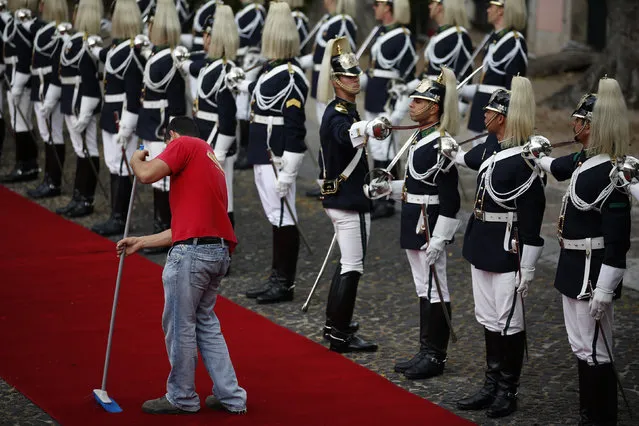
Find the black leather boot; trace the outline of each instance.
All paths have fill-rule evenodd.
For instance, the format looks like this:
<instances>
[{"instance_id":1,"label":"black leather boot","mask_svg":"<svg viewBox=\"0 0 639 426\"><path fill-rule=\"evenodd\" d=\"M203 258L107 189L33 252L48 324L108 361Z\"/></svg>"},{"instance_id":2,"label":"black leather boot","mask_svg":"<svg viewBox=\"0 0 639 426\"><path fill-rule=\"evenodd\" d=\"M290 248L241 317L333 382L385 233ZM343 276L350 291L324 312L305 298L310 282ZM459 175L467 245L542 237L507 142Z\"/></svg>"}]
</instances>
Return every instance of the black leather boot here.
<instances>
[{"instance_id":1,"label":"black leather boot","mask_svg":"<svg viewBox=\"0 0 639 426\"><path fill-rule=\"evenodd\" d=\"M54 197L61 194L61 181L62 171L58 162L56 155L60 158L60 162L62 162L64 158L64 145L59 145L45 144L45 172L43 180L37 187L27 191L27 195L32 198L37 199Z\"/></svg>"},{"instance_id":2,"label":"black leather boot","mask_svg":"<svg viewBox=\"0 0 639 426\"><path fill-rule=\"evenodd\" d=\"M15 134L16 148L16 163L13 170L8 174L1 177L0 182L5 183L13 183L30 181L38 179L39 170L37 162L37 149L31 146L32 137L30 136L28 132L20 132Z\"/></svg>"},{"instance_id":3,"label":"black leather boot","mask_svg":"<svg viewBox=\"0 0 639 426\"><path fill-rule=\"evenodd\" d=\"M461 410L479 410L488 408L492 404L495 399L497 390L497 384L500 377L501 363L501 337L500 333L490 331L485 329L486 360L487 368L485 374L485 381L483 386L478 392L471 396L457 402L457 408Z\"/></svg>"},{"instance_id":4,"label":"black leather boot","mask_svg":"<svg viewBox=\"0 0 639 426\"><path fill-rule=\"evenodd\" d=\"M427 354L428 344L428 332L429 330L428 325L430 317L430 313L431 305L429 300L424 297L419 298L420 318L420 334L419 338L420 344L420 350L410 359L398 362L394 367L394 372L403 373L416 364Z\"/></svg>"},{"instance_id":5,"label":"black leather boot","mask_svg":"<svg viewBox=\"0 0 639 426\"><path fill-rule=\"evenodd\" d=\"M525 332L521 332L516 334L507 336L501 336L502 348L502 366L498 383L496 398L488 409L487 416L491 418L498 418L508 416L517 410L517 395L522 367L525 348Z\"/></svg>"},{"instance_id":6,"label":"black leather boot","mask_svg":"<svg viewBox=\"0 0 639 426\"><path fill-rule=\"evenodd\" d=\"M124 232L132 187L131 177L127 176L119 176L111 173L111 214L108 220L92 227L92 231L100 235L105 236L118 235Z\"/></svg>"},{"instance_id":7,"label":"black leather boot","mask_svg":"<svg viewBox=\"0 0 639 426\"><path fill-rule=\"evenodd\" d=\"M81 180L76 179L76 186L81 194L75 206L67 211L64 215L70 218L74 218L83 217L92 214L94 210L94 197L97 184L97 177L93 167L98 171L100 166L99 161L99 157L91 157L87 158L79 158L80 166L80 171Z\"/></svg>"},{"instance_id":8,"label":"black leather boot","mask_svg":"<svg viewBox=\"0 0 639 426\"><path fill-rule=\"evenodd\" d=\"M617 383L612 364L607 363L587 367L588 374L591 382L591 414L592 424L599 426L613 426L617 424L618 412L618 408Z\"/></svg>"},{"instance_id":9,"label":"black leather boot","mask_svg":"<svg viewBox=\"0 0 639 426\"><path fill-rule=\"evenodd\" d=\"M335 291L335 295L336 305L331 320L333 325L328 337L330 344L330 350L340 353L353 352L373 352L377 351L378 347L375 343L369 342L363 339L349 329L352 319L357 292L358 284L361 274L355 271L350 271L340 275L339 282Z\"/></svg>"},{"instance_id":10,"label":"black leather boot","mask_svg":"<svg viewBox=\"0 0 639 426\"><path fill-rule=\"evenodd\" d=\"M160 190L156 188L153 189L154 209L154 225L153 227L154 233L160 233L170 228L171 226L171 213L169 199L169 192ZM152 247L143 249L143 254L159 254L168 252L169 247Z\"/></svg>"},{"instance_id":11,"label":"black leather boot","mask_svg":"<svg viewBox=\"0 0 639 426\"><path fill-rule=\"evenodd\" d=\"M82 197L82 192L81 190L83 187L86 171L86 161L84 158L76 156L76 167L74 179L74 186L72 198L66 206L56 209L56 214L62 215L66 215L70 211L76 208L80 202L80 200Z\"/></svg>"},{"instance_id":12,"label":"black leather boot","mask_svg":"<svg viewBox=\"0 0 639 426\"><path fill-rule=\"evenodd\" d=\"M234 164L234 169L239 170L243 170L251 168L252 166L248 161L247 154L249 139L249 121L243 120L239 120L239 143L238 156Z\"/></svg>"},{"instance_id":13,"label":"black leather boot","mask_svg":"<svg viewBox=\"0 0 639 426\"><path fill-rule=\"evenodd\" d=\"M338 303L336 299L337 289L340 279L341 265L338 264L335 270L330 286L326 309L326 321L323 330L323 338L328 341L333 324L332 318ZM350 333L354 334L358 331L360 326L358 322L351 321L348 328Z\"/></svg>"},{"instance_id":14,"label":"black leather boot","mask_svg":"<svg viewBox=\"0 0 639 426\"><path fill-rule=\"evenodd\" d=\"M277 276L273 283L267 291L257 297L257 304L267 304L293 300L297 262L299 253L300 239L299 232L295 226L284 226L276 229L275 232L276 237L274 243L278 253L276 258L277 262L276 266Z\"/></svg>"},{"instance_id":15,"label":"black leather boot","mask_svg":"<svg viewBox=\"0 0 639 426\"><path fill-rule=\"evenodd\" d=\"M251 287L247 290L245 294L247 298L256 298L260 295L266 293L276 280L277 274L277 266L279 262L279 257L280 253L278 249L279 236L278 231L278 227L272 225L272 262L271 273L269 277L264 281L255 286Z\"/></svg>"},{"instance_id":16,"label":"black leather boot","mask_svg":"<svg viewBox=\"0 0 639 426\"><path fill-rule=\"evenodd\" d=\"M592 386L593 386L589 369L588 362L577 358L578 366L579 394L580 410L580 415L579 426L592 426L594 425L591 413L595 403L592 400L593 391Z\"/></svg>"},{"instance_id":17,"label":"black leather boot","mask_svg":"<svg viewBox=\"0 0 639 426\"><path fill-rule=\"evenodd\" d=\"M446 309L450 317L451 311L450 303L433 303L430 308L430 318L428 322L428 337L427 348L423 357L414 365L404 372L405 377L409 379L424 379L437 376L443 374L447 356L447 349L450 335L450 331L444 315L443 309Z\"/></svg>"}]
</instances>

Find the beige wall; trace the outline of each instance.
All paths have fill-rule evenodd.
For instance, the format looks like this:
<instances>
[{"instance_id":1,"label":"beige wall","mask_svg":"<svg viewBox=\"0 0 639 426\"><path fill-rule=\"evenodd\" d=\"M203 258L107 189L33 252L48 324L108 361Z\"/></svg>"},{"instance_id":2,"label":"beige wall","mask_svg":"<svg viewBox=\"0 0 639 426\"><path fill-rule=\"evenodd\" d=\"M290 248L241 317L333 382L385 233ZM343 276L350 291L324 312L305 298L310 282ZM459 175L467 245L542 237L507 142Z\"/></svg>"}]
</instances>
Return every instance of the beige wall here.
<instances>
[{"instance_id":1,"label":"beige wall","mask_svg":"<svg viewBox=\"0 0 639 426\"><path fill-rule=\"evenodd\" d=\"M572 22L573 16L572 12L575 8L575 3L585 3L587 0L531 0L529 4L528 31L528 40L529 54L532 56L541 56L559 52L571 38L572 30Z\"/></svg>"}]
</instances>

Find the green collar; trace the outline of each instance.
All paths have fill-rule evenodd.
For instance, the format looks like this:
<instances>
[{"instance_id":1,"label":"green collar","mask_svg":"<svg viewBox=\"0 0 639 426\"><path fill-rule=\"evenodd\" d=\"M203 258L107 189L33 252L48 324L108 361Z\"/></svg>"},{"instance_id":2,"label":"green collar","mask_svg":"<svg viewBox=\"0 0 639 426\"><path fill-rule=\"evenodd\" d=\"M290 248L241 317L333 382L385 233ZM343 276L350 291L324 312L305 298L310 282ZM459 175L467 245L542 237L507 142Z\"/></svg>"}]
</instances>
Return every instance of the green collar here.
<instances>
[{"instance_id":1,"label":"green collar","mask_svg":"<svg viewBox=\"0 0 639 426\"><path fill-rule=\"evenodd\" d=\"M436 132L438 126L434 125L432 127L426 128L419 131L420 132L419 137L420 135L420 139L422 139L426 137L434 132Z\"/></svg>"},{"instance_id":2,"label":"green collar","mask_svg":"<svg viewBox=\"0 0 639 426\"><path fill-rule=\"evenodd\" d=\"M441 26L440 26L437 31L437 34L439 34L448 29L452 27L452 25L446 24Z\"/></svg>"}]
</instances>

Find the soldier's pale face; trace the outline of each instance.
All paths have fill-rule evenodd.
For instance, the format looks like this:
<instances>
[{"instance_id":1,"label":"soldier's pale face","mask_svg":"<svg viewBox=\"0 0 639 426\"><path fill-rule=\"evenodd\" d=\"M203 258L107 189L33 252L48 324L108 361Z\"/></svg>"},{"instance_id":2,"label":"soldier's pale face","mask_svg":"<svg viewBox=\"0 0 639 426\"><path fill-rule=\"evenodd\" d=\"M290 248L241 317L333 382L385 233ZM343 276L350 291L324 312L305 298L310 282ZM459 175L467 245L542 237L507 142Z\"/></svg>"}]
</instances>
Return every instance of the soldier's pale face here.
<instances>
[{"instance_id":1,"label":"soldier's pale face","mask_svg":"<svg viewBox=\"0 0 639 426\"><path fill-rule=\"evenodd\" d=\"M343 87L351 94L357 94L361 91L360 85L360 81L359 76L339 76L339 80Z\"/></svg>"},{"instance_id":2,"label":"soldier's pale face","mask_svg":"<svg viewBox=\"0 0 639 426\"><path fill-rule=\"evenodd\" d=\"M442 10L442 6L440 3L436 2L430 2L429 5L429 16L431 19L435 19L435 17L439 15L439 14Z\"/></svg>"},{"instance_id":3,"label":"soldier's pale face","mask_svg":"<svg viewBox=\"0 0 639 426\"><path fill-rule=\"evenodd\" d=\"M211 38L211 37L209 33L205 33L203 36L203 48L205 52L208 52L210 44Z\"/></svg>"},{"instance_id":4,"label":"soldier's pale face","mask_svg":"<svg viewBox=\"0 0 639 426\"><path fill-rule=\"evenodd\" d=\"M384 17L387 12L390 11L390 6L389 6L384 2L373 2L373 7L375 15L375 19L379 21L383 20Z\"/></svg>"},{"instance_id":5,"label":"soldier's pale face","mask_svg":"<svg viewBox=\"0 0 639 426\"><path fill-rule=\"evenodd\" d=\"M502 121L503 115L491 110L486 110L484 114L484 122L486 129L489 133L497 133L497 131L501 125Z\"/></svg>"},{"instance_id":6,"label":"soldier's pale face","mask_svg":"<svg viewBox=\"0 0 639 426\"><path fill-rule=\"evenodd\" d=\"M336 8L336 1L338 0L323 0L324 7L326 11L330 13L334 13Z\"/></svg>"},{"instance_id":7,"label":"soldier's pale face","mask_svg":"<svg viewBox=\"0 0 639 426\"><path fill-rule=\"evenodd\" d=\"M503 9L499 6L492 4L491 3L487 9L487 20L489 24L493 25L498 21L500 17L503 13Z\"/></svg>"},{"instance_id":8,"label":"soldier's pale face","mask_svg":"<svg viewBox=\"0 0 639 426\"><path fill-rule=\"evenodd\" d=\"M423 99L417 98L413 98L409 106L409 114L412 121L420 123L426 121L430 121L431 116L437 112L433 110L434 103L430 101Z\"/></svg>"},{"instance_id":9,"label":"soldier's pale face","mask_svg":"<svg viewBox=\"0 0 639 426\"><path fill-rule=\"evenodd\" d=\"M578 118L574 118L572 122L573 131L575 136L574 137L576 141L581 142L586 141L589 137L590 131L590 127L589 123L585 120Z\"/></svg>"}]
</instances>

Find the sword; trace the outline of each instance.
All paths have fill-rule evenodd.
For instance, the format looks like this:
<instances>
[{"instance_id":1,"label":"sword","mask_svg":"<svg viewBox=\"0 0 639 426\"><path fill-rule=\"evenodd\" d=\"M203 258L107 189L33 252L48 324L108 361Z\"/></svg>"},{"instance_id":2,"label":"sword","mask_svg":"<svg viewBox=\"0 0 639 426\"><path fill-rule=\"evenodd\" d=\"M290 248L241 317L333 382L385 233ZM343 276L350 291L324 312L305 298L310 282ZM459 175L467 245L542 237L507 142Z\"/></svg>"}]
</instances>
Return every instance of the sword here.
<instances>
[{"instance_id":1,"label":"sword","mask_svg":"<svg viewBox=\"0 0 639 426\"><path fill-rule=\"evenodd\" d=\"M329 258L334 248L336 241L336 234L334 234L333 238L330 245L327 253L314 284L311 289L306 301L302 307L302 312L307 312L310 301L323 274Z\"/></svg>"},{"instance_id":2,"label":"sword","mask_svg":"<svg viewBox=\"0 0 639 426\"><path fill-rule=\"evenodd\" d=\"M521 270L521 257L519 240L517 227L513 227L513 238L512 242L513 248L511 251L511 253L517 254L518 266L518 271L520 279L522 279ZM524 332L524 343L525 347L526 359L529 360L528 346L527 331L525 311L525 307L523 294L519 293L522 307L522 317ZM515 289L516 294L518 289Z\"/></svg>"},{"instance_id":3,"label":"sword","mask_svg":"<svg viewBox=\"0 0 639 426\"><path fill-rule=\"evenodd\" d=\"M451 319L447 309L446 308L441 287L436 269L434 264L429 265L431 273L436 285L436 289L438 294L444 317L449 328L452 342L456 344L457 340L458 340L453 328ZM426 208L422 203L421 207L422 213L424 220L422 227L422 232L423 230L428 244L430 243L430 232Z\"/></svg>"},{"instance_id":4,"label":"sword","mask_svg":"<svg viewBox=\"0 0 639 426\"><path fill-rule=\"evenodd\" d=\"M327 16L325 15L317 23L310 32L305 39L301 42L299 50L301 52L309 41L314 37L317 32L321 27L327 20Z\"/></svg>"},{"instance_id":5,"label":"sword","mask_svg":"<svg viewBox=\"0 0 639 426\"><path fill-rule=\"evenodd\" d=\"M484 67L483 63L482 65L473 71L470 75L457 85L457 90L461 89L464 86L470 81L471 81L474 76L484 68Z\"/></svg>"},{"instance_id":6,"label":"sword","mask_svg":"<svg viewBox=\"0 0 639 426\"><path fill-rule=\"evenodd\" d=\"M373 29L369 34L362 44L358 50L356 54L356 58L359 60L368 47L368 46L372 40L377 34L382 27L383 26L379 25Z\"/></svg>"},{"instance_id":7,"label":"sword","mask_svg":"<svg viewBox=\"0 0 639 426\"><path fill-rule=\"evenodd\" d=\"M281 197L281 199L285 205L290 216L304 244L312 256L313 253L312 249L305 236L295 216L288 200L286 197ZM278 178L278 173L277 168L273 160L273 156L272 151L269 146L267 148L267 152L269 156L269 159L273 169L276 179Z\"/></svg>"},{"instance_id":8,"label":"sword","mask_svg":"<svg viewBox=\"0 0 639 426\"><path fill-rule=\"evenodd\" d=\"M488 42L490 39L492 35L492 33L488 33L484 38L480 44L475 50L471 56L468 61L461 70L459 74L460 76L464 75L464 74L473 63L475 59Z\"/></svg>"},{"instance_id":9,"label":"sword","mask_svg":"<svg viewBox=\"0 0 639 426\"><path fill-rule=\"evenodd\" d=\"M607 338L601 325L600 319L595 319L596 326L601 336L605 346L612 368L617 383L623 399L625 403L629 413L630 417L633 418L633 412L631 408L628 400L619 374L613 359L612 352ZM591 299L593 294L594 294L591 282L589 279L588 286L590 291Z\"/></svg>"}]
</instances>

